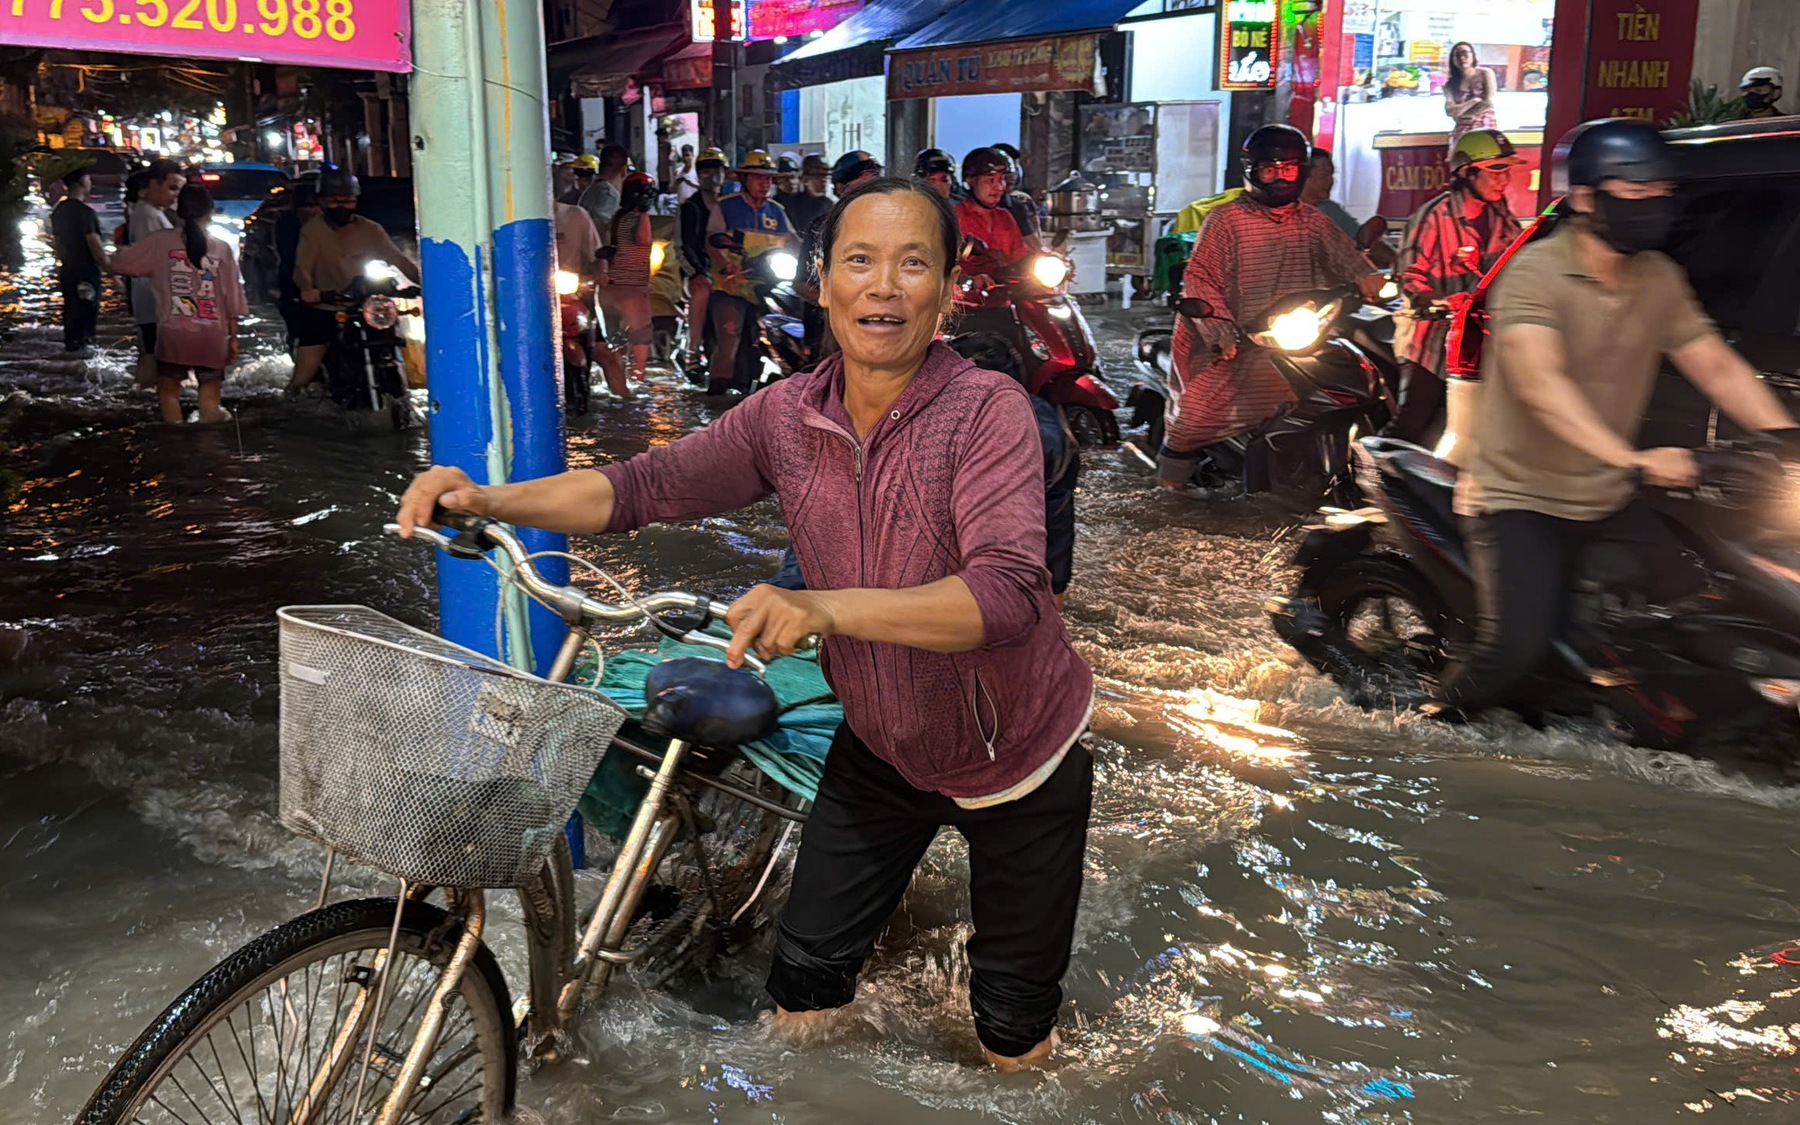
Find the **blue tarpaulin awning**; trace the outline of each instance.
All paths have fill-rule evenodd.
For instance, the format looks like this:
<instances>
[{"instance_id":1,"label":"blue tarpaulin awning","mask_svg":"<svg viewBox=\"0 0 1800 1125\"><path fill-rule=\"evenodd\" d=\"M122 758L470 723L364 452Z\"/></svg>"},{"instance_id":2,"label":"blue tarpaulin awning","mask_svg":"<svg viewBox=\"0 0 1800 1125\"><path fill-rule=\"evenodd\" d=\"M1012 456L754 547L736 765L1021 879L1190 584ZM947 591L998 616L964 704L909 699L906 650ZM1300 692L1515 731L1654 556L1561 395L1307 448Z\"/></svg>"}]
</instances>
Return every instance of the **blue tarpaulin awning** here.
<instances>
[{"instance_id":1,"label":"blue tarpaulin awning","mask_svg":"<svg viewBox=\"0 0 1800 1125\"><path fill-rule=\"evenodd\" d=\"M893 41L921 29L958 6L964 0L875 0L820 36L775 62L770 69L778 88L792 88L861 77L880 77L884 72L884 54Z\"/></svg>"},{"instance_id":2,"label":"blue tarpaulin awning","mask_svg":"<svg viewBox=\"0 0 1800 1125\"><path fill-rule=\"evenodd\" d=\"M894 43L893 50L898 51L944 47L1027 38L1038 38L1110 30L1125 16L1142 5L1144 0L972 0L948 11L945 15Z\"/></svg>"}]
</instances>

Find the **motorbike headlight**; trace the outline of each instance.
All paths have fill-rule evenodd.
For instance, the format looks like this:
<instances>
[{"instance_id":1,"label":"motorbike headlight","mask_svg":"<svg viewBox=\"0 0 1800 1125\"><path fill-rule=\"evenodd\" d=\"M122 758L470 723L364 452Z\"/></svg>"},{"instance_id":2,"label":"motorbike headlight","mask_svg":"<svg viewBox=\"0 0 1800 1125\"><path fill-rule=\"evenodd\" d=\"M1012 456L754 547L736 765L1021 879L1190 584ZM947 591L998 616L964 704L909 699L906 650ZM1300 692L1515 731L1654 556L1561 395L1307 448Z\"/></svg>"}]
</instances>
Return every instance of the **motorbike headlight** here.
<instances>
[{"instance_id":1,"label":"motorbike headlight","mask_svg":"<svg viewBox=\"0 0 1800 1125\"><path fill-rule=\"evenodd\" d=\"M580 288L580 277L573 271L557 270L554 277L556 293L560 296L568 296L576 294Z\"/></svg>"},{"instance_id":2,"label":"motorbike headlight","mask_svg":"<svg viewBox=\"0 0 1800 1125\"><path fill-rule=\"evenodd\" d=\"M650 250L649 265L650 272L654 274L660 271L665 260L669 244L667 241L658 240L653 242Z\"/></svg>"},{"instance_id":3,"label":"motorbike headlight","mask_svg":"<svg viewBox=\"0 0 1800 1125\"><path fill-rule=\"evenodd\" d=\"M1390 275L1380 289L1377 296L1380 302L1390 302L1399 298L1400 290L1398 282Z\"/></svg>"},{"instance_id":4,"label":"motorbike headlight","mask_svg":"<svg viewBox=\"0 0 1800 1125\"><path fill-rule=\"evenodd\" d=\"M366 278L372 281L399 281L403 276L397 268L384 260L372 260L365 265L363 273Z\"/></svg>"},{"instance_id":5,"label":"motorbike headlight","mask_svg":"<svg viewBox=\"0 0 1800 1125\"><path fill-rule=\"evenodd\" d=\"M1338 302L1330 302L1322 309L1307 304L1280 314L1271 319L1266 329L1253 335L1253 341L1265 347L1270 347L1286 352L1302 352L1318 344L1327 328L1335 318L1339 307Z\"/></svg>"},{"instance_id":6,"label":"motorbike headlight","mask_svg":"<svg viewBox=\"0 0 1800 1125\"><path fill-rule=\"evenodd\" d=\"M768 262L769 268L774 277L783 282L792 282L798 275L798 258L794 254L785 252L776 252L768 256Z\"/></svg>"},{"instance_id":7,"label":"motorbike headlight","mask_svg":"<svg viewBox=\"0 0 1800 1125\"><path fill-rule=\"evenodd\" d=\"M1031 268L1032 277L1038 284L1046 288L1055 288L1063 284L1069 275L1069 263L1064 259L1054 255L1044 254L1037 257Z\"/></svg>"},{"instance_id":8,"label":"motorbike headlight","mask_svg":"<svg viewBox=\"0 0 1800 1125\"><path fill-rule=\"evenodd\" d=\"M382 330L392 329L398 322L400 315L398 303L392 298L384 295L375 295L366 299L361 308L361 315L365 324L373 329Z\"/></svg>"}]
</instances>

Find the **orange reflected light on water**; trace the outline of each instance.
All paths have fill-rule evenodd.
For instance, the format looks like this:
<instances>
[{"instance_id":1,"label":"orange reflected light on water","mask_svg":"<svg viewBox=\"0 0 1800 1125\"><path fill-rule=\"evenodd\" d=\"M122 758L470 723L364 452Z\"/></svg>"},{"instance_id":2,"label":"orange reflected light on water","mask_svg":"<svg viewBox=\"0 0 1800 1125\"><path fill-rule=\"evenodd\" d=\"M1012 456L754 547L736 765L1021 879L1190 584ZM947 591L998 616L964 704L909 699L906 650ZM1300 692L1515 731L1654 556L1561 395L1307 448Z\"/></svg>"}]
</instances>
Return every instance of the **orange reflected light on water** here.
<instances>
[{"instance_id":1,"label":"orange reflected light on water","mask_svg":"<svg viewBox=\"0 0 1800 1125\"><path fill-rule=\"evenodd\" d=\"M1238 757L1273 763L1307 757L1307 751L1297 745L1297 737L1291 731L1259 722L1260 703L1199 689L1187 699L1175 705L1168 721L1172 726Z\"/></svg>"}]
</instances>

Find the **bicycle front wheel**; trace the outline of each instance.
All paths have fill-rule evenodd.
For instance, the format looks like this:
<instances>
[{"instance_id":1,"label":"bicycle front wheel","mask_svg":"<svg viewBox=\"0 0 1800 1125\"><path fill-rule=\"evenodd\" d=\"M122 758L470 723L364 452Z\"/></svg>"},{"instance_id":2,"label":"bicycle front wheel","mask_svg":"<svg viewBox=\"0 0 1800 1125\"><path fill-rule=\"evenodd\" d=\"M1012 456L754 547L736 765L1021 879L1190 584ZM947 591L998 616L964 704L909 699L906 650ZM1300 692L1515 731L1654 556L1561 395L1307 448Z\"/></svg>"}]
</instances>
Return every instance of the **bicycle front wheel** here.
<instances>
[{"instance_id":1,"label":"bicycle front wheel","mask_svg":"<svg viewBox=\"0 0 1800 1125\"><path fill-rule=\"evenodd\" d=\"M283 1125L301 1118L322 1125L360 1125L373 1120L396 1077L461 928L444 909L422 902L407 902L385 991L382 1019L369 1052L366 1021L352 1048L335 1048L375 1001L376 970L390 942L396 900L384 897L336 903L286 922L237 951L186 990L128 1049L75 1120L77 1125ZM408 1125L502 1123L512 1109L517 1049L505 979L491 952L482 944L464 974L425 1072L400 1119ZM360 1109L354 1108L359 1079L363 1086ZM310 1096L313 1113L300 1114Z\"/></svg>"}]
</instances>

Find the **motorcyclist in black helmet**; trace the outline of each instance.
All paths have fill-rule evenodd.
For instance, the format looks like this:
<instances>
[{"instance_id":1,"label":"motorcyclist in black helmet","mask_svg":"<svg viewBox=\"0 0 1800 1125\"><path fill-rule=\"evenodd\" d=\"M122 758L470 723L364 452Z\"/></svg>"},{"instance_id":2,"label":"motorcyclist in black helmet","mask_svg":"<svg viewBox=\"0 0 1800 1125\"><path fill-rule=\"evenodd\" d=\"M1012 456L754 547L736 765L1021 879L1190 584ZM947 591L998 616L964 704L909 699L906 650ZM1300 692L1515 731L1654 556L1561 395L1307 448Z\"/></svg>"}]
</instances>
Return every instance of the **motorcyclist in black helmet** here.
<instances>
[{"instance_id":1,"label":"motorcyclist in black helmet","mask_svg":"<svg viewBox=\"0 0 1800 1125\"><path fill-rule=\"evenodd\" d=\"M952 156L942 149L928 148L918 152L913 171L913 178L927 183L945 199L952 199L955 182L956 165Z\"/></svg>"},{"instance_id":2,"label":"motorcyclist in black helmet","mask_svg":"<svg viewBox=\"0 0 1800 1125\"><path fill-rule=\"evenodd\" d=\"M983 247L969 255L963 265L964 277L1001 276L1032 252L1013 216L1001 206L1005 197L1004 179L1009 165L1007 157L991 148L983 147L970 151L963 160L962 174L968 195L956 206L963 236L978 240Z\"/></svg>"},{"instance_id":3,"label":"motorcyclist in black helmet","mask_svg":"<svg viewBox=\"0 0 1800 1125\"><path fill-rule=\"evenodd\" d=\"M840 199L856 185L882 175L884 168L868 151L854 150L841 155L833 165L830 177L834 193Z\"/></svg>"},{"instance_id":4,"label":"motorcyclist in black helmet","mask_svg":"<svg viewBox=\"0 0 1800 1125\"><path fill-rule=\"evenodd\" d=\"M1245 194L1210 211L1183 275L1182 293L1205 302L1208 314L1197 318L1176 316L1171 393L1163 446L1158 457L1158 485L1177 491L1188 486L1207 446L1256 428L1293 400L1293 394L1266 354L1243 339L1243 330L1280 298L1304 290L1356 284L1372 299L1386 282L1333 220L1300 199L1310 168L1310 147L1304 135L1288 125L1270 125L1257 130L1245 141L1240 158Z\"/></svg>"},{"instance_id":5,"label":"motorcyclist in black helmet","mask_svg":"<svg viewBox=\"0 0 1800 1125\"><path fill-rule=\"evenodd\" d=\"M325 294L347 289L371 262L385 261L416 285L421 280L417 265L395 245L386 231L378 224L356 213L361 184L347 168L335 167L322 172L316 190L322 213L302 226L293 274L301 303L295 323L296 348L294 373L288 389L297 390L315 381L337 332L336 311L320 305Z\"/></svg>"},{"instance_id":6,"label":"motorcyclist in black helmet","mask_svg":"<svg viewBox=\"0 0 1800 1125\"><path fill-rule=\"evenodd\" d=\"M1515 252L1489 291L1490 335L1483 359L1477 431L1455 494L1479 599L1478 636L1447 668L1431 711L1452 716L1525 699L1523 684L1550 652L1579 559L1600 544L1634 570L1616 589L1660 605L1697 591L1701 578L1668 528L1637 495L1640 482L1671 489L1695 486L1699 468L1691 451L1678 448L1636 449L1636 438L1661 364L1665 358L1732 419L1751 431L1789 430L1796 422L1754 371L1724 340L1699 306L1680 266L1660 252L1676 216L1674 153L1651 123L1623 118L1590 122L1575 129L1555 151L1554 180L1566 216L1554 233Z\"/></svg>"},{"instance_id":7,"label":"motorcyclist in black helmet","mask_svg":"<svg viewBox=\"0 0 1800 1125\"><path fill-rule=\"evenodd\" d=\"M1001 205L1012 214L1027 242L1034 249L1042 250L1042 229L1036 200L1019 186L1024 177L1023 155L1016 146L1006 143L998 143L989 146L1008 160L1008 166L1004 183L1006 193Z\"/></svg>"}]
</instances>

